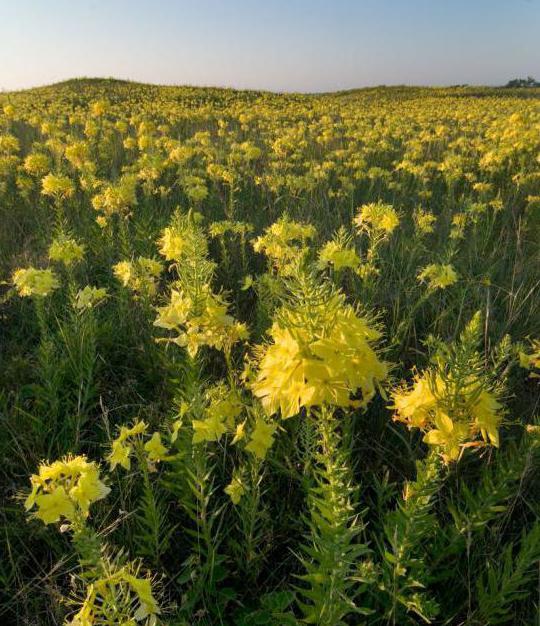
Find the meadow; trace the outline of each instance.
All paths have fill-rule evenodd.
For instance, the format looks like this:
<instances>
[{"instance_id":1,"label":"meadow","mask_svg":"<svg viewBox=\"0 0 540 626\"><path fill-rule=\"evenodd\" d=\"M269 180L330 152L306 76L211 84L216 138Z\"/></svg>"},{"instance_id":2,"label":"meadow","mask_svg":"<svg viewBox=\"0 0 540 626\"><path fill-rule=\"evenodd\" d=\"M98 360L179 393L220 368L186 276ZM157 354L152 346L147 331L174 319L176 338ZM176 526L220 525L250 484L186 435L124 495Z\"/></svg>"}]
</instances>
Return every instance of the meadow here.
<instances>
[{"instance_id":1,"label":"meadow","mask_svg":"<svg viewBox=\"0 0 540 626\"><path fill-rule=\"evenodd\" d=\"M384 87L318 95L282 94L187 87L162 87L112 80L82 79L0 96L0 623L10 625L284 626L291 625L540 625L540 297L540 94L538 89Z\"/></svg>"}]
</instances>

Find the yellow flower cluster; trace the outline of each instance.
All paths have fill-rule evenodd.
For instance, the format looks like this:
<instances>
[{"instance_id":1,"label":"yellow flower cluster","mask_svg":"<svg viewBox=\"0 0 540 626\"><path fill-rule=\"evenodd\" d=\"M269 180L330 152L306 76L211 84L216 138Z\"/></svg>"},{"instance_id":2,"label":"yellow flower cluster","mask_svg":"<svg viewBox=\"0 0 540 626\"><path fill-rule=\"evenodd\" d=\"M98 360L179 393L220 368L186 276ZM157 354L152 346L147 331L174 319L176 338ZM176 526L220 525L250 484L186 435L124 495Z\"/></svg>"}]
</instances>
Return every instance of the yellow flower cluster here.
<instances>
[{"instance_id":1,"label":"yellow flower cluster","mask_svg":"<svg viewBox=\"0 0 540 626\"><path fill-rule=\"evenodd\" d=\"M413 217L415 225L417 232L421 235L431 234L434 230L434 225L436 222L436 218L433 214L422 209L418 209L414 211Z\"/></svg>"},{"instance_id":2,"label":"yellow flower cluster","mask_svg":"<svg viewBox=\"0 0 540 626\"><path fill-rule=\"evenodd\" d=\"M143 257L139 257L132 261L122 261L113 266L113 272L117 279L126 287L138 294L153 295L157 292L157 280L161 273L163 268L160 262L150 258Z\"/></svg>"},{"instance_id":3,"label":"yellow flower cluster","mask_svg":"<svg viewBox=\"0 0 540 626\"><path fill-rule=\"evenodd\" d=\"M222 385L218 385L207 392L209 402L208 406L204 409L204 419L196 420L195 418L192 422L193 432L193 443L199 443L205 441L219 441L223 434L233 429L235 425L235 419L242 413L243 405L237 394ZM238 441L238 437L234 437Z\"/></svg>"},{"instance_id":4,"label":"yellow flower cluster","mask_svg":"<svg viewBox=\"0 0 540 626\"><path fill-rule=\"evenodd\" d=\"M31 153L25 158L23 166L24 169L27 173L38 176L43 176L49 171L51 163L48 155L44 153Z\"/></svg>"},{"instance_id":5,"label":"yellow flower cluster","mask_svg":"<svg viewBox=\"0 0 540 626\"><path fill-rule=\"evenodd\" d=\"M328 241L319 252L319 261L321 265L331 265L335 271L340 271L347 268L357 272L361 264L361 259L353 248L347 247L342 245L336 241Z\"/></svg>"},{"instance_id":6,"label":"yellow flower cluster","mask_svg":"<svg viewBox=\"0 0 540 626\"><path fill-rule=\"evenodd\" d=\"M378 202L361 205L358 210L358 215L355 217L354 222L360 232L365 232L369 235L388 236L392 233L399 224L399 217L393 206Z\"/></svg>"},{"instance_id":7,"label":"yellow flower cluster","mask_svg":"<svg viewBox=\"0 0 540 626\"><path fill-rule=\"evenodd\" d=\"M81 260L84 256L85 249L84 245L77 243L73 238L61 237L54 240L51 244L48 251L49 258L50 260L62 263L67 267Z\"/></svg>"},{"instance_id":8,"label":"yellow flower cluster","mask_svg":"<svg viewBox=\"0 0 540 626\"><path fill-rule=\"evenodd\" d=\"M340 297L334 295L331 300L317 305L311 311L312 327L300 321L294 311L284 311L279 322L274 323L270 331L272 342L264 349L259 362L259 370L252 387L254 395L260 398L267 414L271 415L280 410L283 419L296 415L302 407L329 405L340 407L365 406L374 395L376 385L387 376L387 366L379 360L370 343L380 339L380 333L369 326L365 319L359 317L351 306L343 303ZM356 400L351 400L351 395L361 392L361 397Z\"/></svg>"},{"instance_id":9,"label":"yellow flower cluster","mask_svg":"<svg viewBox=\"0 0 540 626\"><path fill-rule=\"evenodd\" d=\"M49 172L42 180L42 194L44 195L53 197L56 201L67 199L73 196L75 191L75 187L73 182L69 177L61 175L55 175Z\"/></svg>"},{"instance_id":10,"label":"yellow flower cluster","mask_svg":"<svg viewBox=\"0 0 540 626\"><path fill-rule=\"evenodd\" d=\"M274 440L274 436L277 429L277 424L267 422L266 420L259 416L256 420L255 426L251 434L250 440L244 449L252 453L260 459L264 459Z\"/></svg>"},{"instance_id":11,"label":"yellow flower cluster","mask_svg":"<svg viewBox=\"0 0 540 626\"><path fill-rule=\"evenodd\" d=\"M307 251L306 243L315 236L316 230L312 225L299 223L292 221L285 215L265 230L264 235L258 237L253 243L254 251L263 253L270 259L277 270L283 273L287 273L291 265L294 265Z\"/></svg>"},{"instance_id":12,"label":"yellow flower cluster","mask_svg":"<svg viewBox=\"0 0 540 626\"><path fill-rule=\"evenodd\" d=\"M12 276L12 280L19 294L24 297L32 296L43 297L50 295L56 289L60 286L58 279L54 272L49 269L42 270L31 267L28 268L15 270Z\"/></svg>"},{"instance_id":13,"label":"yellow flower cluster","mask_svg":"<svg viewBox=\"0 0 540 626\"><path fill-rule=\"evenodd\" d=\"M451 264L430 264L418 273L418 280L422 282L427 282L428 289L432 291L439 289L444 289L458 281L458 275Z\"/></svg>"},{"instance_id":14,"label":"yellow flower cluster","mask_svg":"<svg viewBox=\"0 0 540 626\"><path fill-rule=\"evenodd\" d=\"M186 253L187 241L184 233L173 227L166 227L163 232L159 242L159 251L168 261L179 260L181 259L182 255Z\"/></svg>"},{"instance_id":15,"label":"yellow flower cluster","mask_svg":"<svg viewBox=\"0 0 540 626\"><path fill-rule=\"evenodd\" d=\"M46 524L57 522L62 518L72 522L88 516L91 504L107 496L110 490L100 479L97 463L88 461L84 455L74 457L67 457L49 464L43 463L39 468L38 474L31 476L32 489L25 503L26 510L30 510L37 506L35 516Z\"/></svg>"},{"instance_id":16,"label":"yellow flower cluster","mask_svg":"<svg viewBox=\"0 0 540 626\"><path fill-rule=\"evenodd\" d=\"M118 464L128 471L131 466L131 461L130 457L133 451L133 442L136 437L146 432L147 424L143 421L137 421L133 426L129 428L125 426L121 427L120 432L117 438L113 440L111 447L111 451L107 458L111 471L115 469Z\"/></svg>"},{"instance_id":17,"label":"yellow flower cluster","mask_svg":"<svg viewBox=\"0 0 540 626\"><path fill-rule=\"evenodd\" d=\"M171 290L169 305L158 308L158 316L154 322L155 326L177 332L176 336L165 339L187 349L189 354L194 357L202 346L208 346L220 350L229 351L233 345L239 341L247 339L249 335L246 325L237 321L227 313L228 307L222 296L213 293L210 288L206 287L197 302L183 292L175 289Z\"/></svg>"},{"instance_id":18,"label":"yellow flower cluster","mask_svg":"<svg viewBox=\"0 0 540 626\"><path fill-rule=\"evenodd\" d=\"M197 259L201 259L207 255L208 247L207 241L203 232L198 225L202 217L199 213L191 211L185 215L178 214L173 220L172 224L164 229L158 242L159 253L168 261L181 262L196 262Z\"/></svg>"},{"instance_id":19,"label":"yellow flower cluster","mask_svg":"<svg viewBox=\"0 0 540 626\"><path fill-rule=\"evenodd\" d=\"M104 215L108 217L114 214L126 215L131 208L137 204L136 188L137 186L137 177L133 175L124 175L115 183L104 184L102 190L92 198L92 205L96 211L101 211Z\"/></svg>"},{"instance_id":20,"label":"yellow flower cluster","mask_svg":"<svg viewBox=\"0 0 540 626\"><path fill-rule=\"evenodd\" d=\"M499 445L499 427L502 417L502 407L493 393L486 389L481 381L471 375L464 383L456 380L451 376L428 370L424 374L416 376L412 387L394 391L392 407L395 411L395 420L403 422L410 428L419 428L425 433L424 442L440 451L446 461L453 461L458 459L464 447L483 444L476 439L480 435L484 444Z\"/></svg>"}]
</instances>

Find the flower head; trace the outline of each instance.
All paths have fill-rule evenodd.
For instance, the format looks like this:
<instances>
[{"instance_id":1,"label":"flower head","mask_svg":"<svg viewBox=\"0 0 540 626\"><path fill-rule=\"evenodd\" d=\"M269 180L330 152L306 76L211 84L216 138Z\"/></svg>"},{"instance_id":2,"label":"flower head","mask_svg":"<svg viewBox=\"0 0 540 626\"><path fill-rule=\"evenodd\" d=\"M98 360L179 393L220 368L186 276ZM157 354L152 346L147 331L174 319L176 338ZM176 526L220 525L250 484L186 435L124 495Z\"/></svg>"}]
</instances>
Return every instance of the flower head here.
<instances>
[{"instance_id":1,"label":"flower head","mask_svg":"<svg viewBox=\"0 0 540 626\"><path fill-rule=\"evenodd\" d=\"M24 297L34 296L43 297L50 295L56 289L60 286L58 279L54 272L49 269L42 270L31 267L24 269L18 269L13 273L12 280L19 294Z\"/></svg>"},{"instance_id":2,"label":"flower head","mask_svg":"<svg viewBox=\"0 0 540 626\"><path fill-rule=\"evenodd\" d=\"M418 275L418 280L422 282L427 282L429 291L430 290L444 289L458 281L458 276L451 264L432 264L425 267Z\"/></svg>"}]
</instances>

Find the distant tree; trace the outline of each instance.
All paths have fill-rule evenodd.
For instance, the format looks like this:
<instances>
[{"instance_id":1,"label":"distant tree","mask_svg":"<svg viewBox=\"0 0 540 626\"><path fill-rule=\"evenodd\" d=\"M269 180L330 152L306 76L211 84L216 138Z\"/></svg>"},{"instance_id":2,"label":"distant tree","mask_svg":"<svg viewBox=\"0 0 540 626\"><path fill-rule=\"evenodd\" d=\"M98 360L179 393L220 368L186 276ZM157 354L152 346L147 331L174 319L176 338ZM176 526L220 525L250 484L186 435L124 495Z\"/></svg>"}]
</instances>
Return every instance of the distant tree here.
<instances>
[{"instance_id":1,"label":"distant tree","mask_svg":"<svg viewBox=\"0 0 540 626\"><path fill-rule=\"evenodd\" d=\"M509 88L517 88L536 87L540 87L540 82L536 81L533 77L529 76L526 79L522 78L518 78L510 80L505 86Z\"/></svg>"}]
</instances>

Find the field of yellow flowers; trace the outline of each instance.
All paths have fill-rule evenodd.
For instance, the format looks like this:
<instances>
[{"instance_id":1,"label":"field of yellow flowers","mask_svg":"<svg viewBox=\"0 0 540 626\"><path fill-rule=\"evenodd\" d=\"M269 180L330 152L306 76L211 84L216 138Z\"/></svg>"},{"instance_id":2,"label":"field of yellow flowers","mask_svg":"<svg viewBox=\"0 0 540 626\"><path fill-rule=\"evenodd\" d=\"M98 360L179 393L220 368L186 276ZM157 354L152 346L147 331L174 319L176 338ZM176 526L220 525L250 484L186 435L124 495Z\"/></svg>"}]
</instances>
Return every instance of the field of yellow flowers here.
<instances>
[{"instance_id":1,"label":"field of yellow flowers","mask_svg":"<svg viewBox=\"0 0 540 626\"><path fill-rule=\"evenodd\" d=\"M540 605L540 433L538 380L540 376L540 93L532 89L447 88L377 88L331 94L303 95L144 85L120 81L84 79L0 96L0 623L8 625L134 626L443 625L537 625Z\"/></svg>"}]
</instances>

